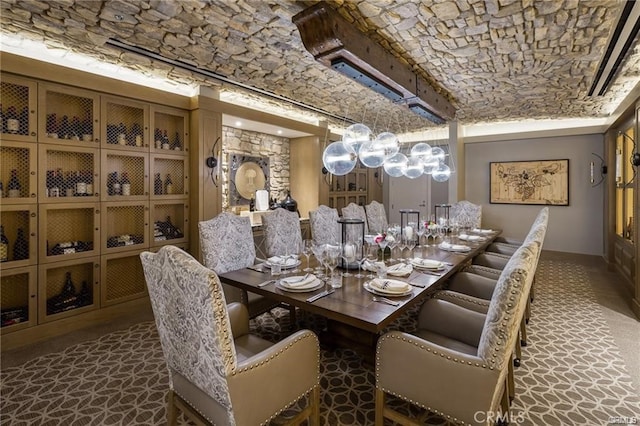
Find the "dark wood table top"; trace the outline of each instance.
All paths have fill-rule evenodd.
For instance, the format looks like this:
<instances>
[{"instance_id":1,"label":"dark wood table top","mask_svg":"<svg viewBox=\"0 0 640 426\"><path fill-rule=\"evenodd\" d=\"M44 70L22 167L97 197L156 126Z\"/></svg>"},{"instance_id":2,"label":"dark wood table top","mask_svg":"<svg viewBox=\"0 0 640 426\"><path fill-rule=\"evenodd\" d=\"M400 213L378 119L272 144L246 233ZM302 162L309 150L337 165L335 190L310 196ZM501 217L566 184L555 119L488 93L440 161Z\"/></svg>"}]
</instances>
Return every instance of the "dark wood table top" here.
<instances>
[{"instance_id":1,"label":"dark wood table top","mask_svg":"<svg viewBox=\"0 0 640 426\"><path fill-rule=\"evenodd\" d=\"M308 298L323 291L325 287L311 292L288 292L280 289L274 284L258 287L260 283L278 277L272 277L267 268L264 273L248 268L224 273L219 276L222 283L226 284L295 306L307 311L374 333L378 333L410 308L423 300L443 285L446 280L456 272L472 258L484 250L501 232L497 231L488 235L485 241L474 243L460 241L472 248L469 252L453 252L445 251L433 246L424 249L423 257L448 263L439 276L422 273L415 270L407 277L388 277L394 279L424 285L424 288L412 287L412 294L401 297L387 297L401 303L398 307L373 301L373 295L363 288L363 283L371 278L342 277L343 286L334 292L311 303L307 302ZM301 268L306 266L306 258L303 258ZM334 273L338 274L343 271L338 267ZM311 267L315 266L315 261L312 256ZM305 273L300 272L292 275L300 275ZM349 271L355 275L358 271ZM284 273L280 278L288 276ZM420 253L417 247L415 253Z\"/></svg>"}]
</instances>

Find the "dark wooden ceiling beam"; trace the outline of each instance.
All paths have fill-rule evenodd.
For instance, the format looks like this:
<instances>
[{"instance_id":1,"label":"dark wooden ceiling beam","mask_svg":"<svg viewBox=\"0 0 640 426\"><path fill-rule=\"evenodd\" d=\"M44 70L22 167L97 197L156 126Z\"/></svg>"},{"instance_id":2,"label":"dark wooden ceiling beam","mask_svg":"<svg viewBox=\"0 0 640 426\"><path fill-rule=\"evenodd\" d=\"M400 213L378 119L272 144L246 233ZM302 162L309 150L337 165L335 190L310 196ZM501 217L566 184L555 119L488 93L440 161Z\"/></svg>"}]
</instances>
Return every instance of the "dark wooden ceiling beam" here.
<instances>
[{"instance_id":1,"label":"dark wooden ceiling beam","mask_svg":"<svg viewBox=\"0 0 640 426\"><path fill-rule=\"evenodd\" d=\"M415 73L412 69L380 45L369 38L336 12L324 3L319 3L296 14L292 19L299 31L305 48L321 63L330 68L338 61L345 60L371 77L387 86L402 97L406 104L418 104L444 120L452 120L455 116L455 108L444 96L439 93L423 78Z\"/></svg>"}]
</instances>

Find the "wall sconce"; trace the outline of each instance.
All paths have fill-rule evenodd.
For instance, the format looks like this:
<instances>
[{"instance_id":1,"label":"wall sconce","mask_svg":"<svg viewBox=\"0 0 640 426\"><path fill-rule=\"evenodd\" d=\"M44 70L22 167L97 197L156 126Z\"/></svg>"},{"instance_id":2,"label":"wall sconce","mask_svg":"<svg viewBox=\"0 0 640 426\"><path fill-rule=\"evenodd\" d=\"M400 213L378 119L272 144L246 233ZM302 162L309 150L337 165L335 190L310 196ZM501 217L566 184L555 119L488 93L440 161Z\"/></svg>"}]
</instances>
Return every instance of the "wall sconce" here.
<instances>
[{"instance_id":1,"label":"wall sconce","mask_svg":"<svg viewBox=\"0 0 640 426\"><path fill-rule=\"evenodd\" d=\"M595 153L591 153L600 159L600 166L599 168L600 172L600 176L598 182L595 182L595 165L594 161L590 161L590 181L593 188L599 185L603 182L608 171L608 169L603 158Z\"/></svg>"},{"instance_id":2,"label":"wall sconce","mask_svg":"<svg viewBox=\"0 0 640 426\"><path fill-rule=\"evenodd\" d=\"M215 187L218 187L218 184L217 180L218 176L216 170L219 162L216 156L216 147L220 140L219 136L214 143L213 148L212 146L211 156L205 159L206 166L210 169L210 177Z\"/></svg>"}]
</instances>

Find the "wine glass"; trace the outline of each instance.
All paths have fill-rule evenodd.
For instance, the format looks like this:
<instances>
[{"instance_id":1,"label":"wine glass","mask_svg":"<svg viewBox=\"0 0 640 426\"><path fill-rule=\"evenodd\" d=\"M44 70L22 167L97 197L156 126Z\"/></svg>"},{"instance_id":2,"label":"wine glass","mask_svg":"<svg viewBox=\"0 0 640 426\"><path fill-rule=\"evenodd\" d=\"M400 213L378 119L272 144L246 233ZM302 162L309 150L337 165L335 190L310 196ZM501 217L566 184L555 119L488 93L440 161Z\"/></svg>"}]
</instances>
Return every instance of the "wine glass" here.
<instances>
[{"instance_id":1,"label":"wine glass","mask_svg":"<svg viewBox=\"0 0 640 426\"><path fill-rule=\"evenodd\" d=\"M413 249L414 249L416 245L416 241L413 235L411 237L407 237L406 241L407 247L409 250L409 259L413 258Z\"/></svg>"},{"instance_id":2,"label":"wine glass","mask_svg":"<svg viewBox=\"0 0 640 426\"><path fill-rule=\"evenodd\" d=\"M361 273L361 269L363 264L367 259L366 253L363 252L363 248L364 244L360 242L356 242L355 260L358 264L358 273L353 277L358 278L362 278L365 276Z\"/></svg>"},{"instance_id":3,"label":"wine glass","mask_svg":"<svg viewBox=\"0 0 640 426\"><path fill-rule=\"evenodd\" d=\"M354 276L348 270L348 265L353 263L356 259L356 246L353 242L349 242L341 244L340 248L341 253L341 257L343 260L343 266L346 271L342 273L342 277L349 277Z\"/></svg>"},{"instance_id":4,"label":"wine glass","mask_svg":"<svg viewBox=\"0 0 640 426\"><path fill-rule=\"evenodd\" d=\"M369 274L366 276L369 278L375 278L375 264L377 260L377 253L378 245L372 242L372 243L368 245L368 249L365 253L365 259L363 261L368 261L370 265Z\"/></svg>"},{"instance_id":5,"label":"wine glass","mask_svg":"<svg viewBox=\"0 0 640 426\"><path fill-rule=\"evenodd\" d=\"M420 219L417 225L416 232L416 233L418 237L417 246L418 248L423 247L421 244L422 238L424 235L426 230L425 227L425 222L423 218L421 221Z\"/></svg>"},{"instance_id":6,"label":"wine glass","mask_svg":"<svg viewBox=\"0 0 640 426\"><path fill-rule=\"evenodd\" d=\"M335 269L338 263L338 260L341 256L341 250L340 246L332 245L327 245L326 247L324 259L325 264L330 270L330 278L329 278L332 288L338 288L342 286L342 277L338 280L335 279L334 274Z\"/></svg>"},{"instance_id":7,"label":"wine glass","mask_svg":"<svg viewBox=\"0 0 640 426\"><path fill-rule=\"evenodd\" d=\"M398 246L399 242L399 236L396 227L392 227L387 230L387 233L385 239L387 241L387 245L390 249L390 256L389 261L390 263L394 261L393 254L394 249Z\"/></svg>"},{"instance_id":8,"label":"wine glass","mask_svg":"<svg viewBox=\"0 0 640 426\"><path fill-rule=\"evenodd\" d=\"M314 270L309 265L310 261L310 257L313 252L313 241L309 239L302 241L302 254L306 257L307 263L307 267L303 269L303 271L308 273Z\"/></svg>"},{"instance_id":9,"label":"wine glass","mask_svg":"<svg viewBox=\"0 0 640 426\"><path fill-rule=\"evenodd\" d=\"M324 264L325 244L314 244L312 247L312 251L319 265L315 268L316 274L320 277L322 277L326 274L323 274L324 270Z\"/></svg>"},{"instance_id":10,"label":"wine glass","mask_svg":"<svg viewBox=\"0 0 640 426\"><path fill-rule=\"evenodd\" d=\"M384 237L382 237L378 242L378 246L379 246L382 252L381 254L382 258L382 262L384 265L385 259L384 261L384 256L385 250L388 245L388 242L386 238Z\"/></svg>"}]
</instances>

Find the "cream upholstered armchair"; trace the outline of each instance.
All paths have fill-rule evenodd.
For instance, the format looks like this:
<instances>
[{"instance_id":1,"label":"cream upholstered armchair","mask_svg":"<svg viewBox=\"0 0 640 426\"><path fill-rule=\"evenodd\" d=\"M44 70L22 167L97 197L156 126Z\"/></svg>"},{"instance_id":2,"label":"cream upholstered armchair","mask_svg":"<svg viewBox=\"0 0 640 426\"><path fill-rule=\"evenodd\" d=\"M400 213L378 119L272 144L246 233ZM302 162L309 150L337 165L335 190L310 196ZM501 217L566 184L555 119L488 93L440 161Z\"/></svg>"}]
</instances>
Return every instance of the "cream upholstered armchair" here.
<instances>
[{"instance_id":1,"label":"cream upholstered armchair","mask_svg":"<svg viewBox=\"0 0 640 426\"><path fill-rule=\"evenodd\" d=\"M450 211L450 219L457 221L460 226L471 228L480 228L481 224L482 210L482 206L474 204L466 200L462 200L452 204Z\"/></svg>"},{"instance_id":2,"label":"cream upholstered armchair","mask_svg":"<svg viewBox=\"0 0 640 426\"><path fill-rule=\"evenodd\" d=\"M340 227L338 223L339 217L337 210L321 204L315 211L309 211L309 218L313 242L315 245L324 244L334 244L340 241Z\"/></svg>"},{"instance_id":3,"label":"cream upholstered armchair","mask_svg":"<svg viewBox=\"0 0 640 426\"><path fill-rule=\"evenodd\" d=\"M374 200L371 203L365 206L365 209L369 232L374 233L381 233L386 232L389 226L385 209L384 205Z\"/></svg>"},{"instance_id":4,"label":"cream upholstered armchair","mask_svg":"<svg viewBox=\"0 0 640 426\"><path fill-rule=\"evenodd\" d=\"M169 373L168 423L175 426L178 408L196 423L203 424L250 426L266 423L298 399L308 394L309 403L296 417L295 422L307 418L319 425L319 344L315 334L307 330L298 331L280 342L273 344L249 333L249 322L246 308L237 302L227 305L217 275L185 252L175 246L164 246L157 253L145 252L140 255L163 352Z\"/></svg>"},{"instance_id":5,"label":"cream upholstered armchair","mask_svg":"<svg viewBox=\"0 0 640 426\"><path fill-rule=\"evenodd\" d=\"M346 206L342 208L342 217L346 219L360 219L364 221L364 230L365 234L370 233L366 213L364 207L353 203L351 203Z\"/></svg>"},{"instance_id":6,"label":"cream upholstered armchair","mask_svg":"<svg viewBox=\"0 0 640 426\"><path fill-rule=\"evenodd\" d=\"M264 215L262 219L264 228L265 241L265 245L267 256L272 256L283 255L287 253L291 253L291 250L295 250L293 253L297 254L302 241L301 231L298 213L289 211L283 208L278 208Z\"/></svg>"},{"instance_id":7,"label":"cream upholstered armchair","mask_svg":"<svg viewBox=\"0 0 640 426\"><path fill-rule=\"evenodd\" d=\"M245 268L254 264L256 257L254 241L249 217L241 217L229 212L223 212L212 219L198 223L201 250L204 265L218 274L222 274L234 270ZM279 303L254 293L249 293L232 286L222 284L227 302L240 302L247 305L250 317L255 317L279 305Z\"/></svg>"},{"instance_id":8,"label":"cream upholstered armchair","mask_svg":"<svg viewBox=\"0 0 640 426\"><path fill-rule=\"evenodd\" d=\"M518 334L518 328L525 304L525 294L531 282L530 264L536 254L530 253L528 257L516 258L502 271L486 314L439 299L429 299L422 307L419 314L417 331L412 334L394 331L385 334L379 339L376 354L376 425L382 425L385 417L403 424L419 424L413 420L395 411L385 404L386 394L390 394L441 415L454 422L474 425L490 423L486 416L477 416L476 413L496 412L499 406L506 413L509 403L509 386L507 378L512 353Z\"/></svg>"}]
</instances>

